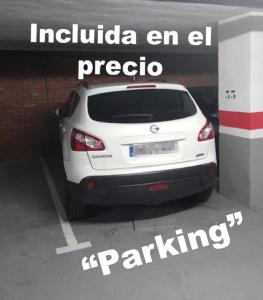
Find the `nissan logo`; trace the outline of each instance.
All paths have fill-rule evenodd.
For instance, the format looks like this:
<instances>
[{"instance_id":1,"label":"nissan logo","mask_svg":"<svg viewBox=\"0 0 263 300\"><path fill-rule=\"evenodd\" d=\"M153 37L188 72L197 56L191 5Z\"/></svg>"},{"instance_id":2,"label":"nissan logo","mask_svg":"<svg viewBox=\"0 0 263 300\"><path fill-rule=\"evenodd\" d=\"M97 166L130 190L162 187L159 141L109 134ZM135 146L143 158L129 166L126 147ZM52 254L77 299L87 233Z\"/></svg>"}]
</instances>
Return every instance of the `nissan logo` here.
<instances>
[{"instance_id":1,"label":"nissan logo","mask_svg":"<svg viewBox=\"0 0 263 300\"><path fill-rule=\"evenodd\" d=\"M159 127L155 125L153 125L150 127L150 131L153 133L157 133L159 131Z\"/></svg>"}]
</instances>

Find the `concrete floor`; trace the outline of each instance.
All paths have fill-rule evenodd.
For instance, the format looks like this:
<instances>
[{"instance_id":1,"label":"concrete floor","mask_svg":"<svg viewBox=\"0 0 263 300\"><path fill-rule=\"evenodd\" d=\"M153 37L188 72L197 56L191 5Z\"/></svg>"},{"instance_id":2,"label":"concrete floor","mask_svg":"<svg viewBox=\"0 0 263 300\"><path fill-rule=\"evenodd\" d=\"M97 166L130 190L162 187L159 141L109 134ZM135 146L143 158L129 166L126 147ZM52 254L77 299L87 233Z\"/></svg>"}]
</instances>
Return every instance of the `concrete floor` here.
<instances>
[{"instance_id":1,"label":"concrete floor","mask_svg":"<svg viewBox=\"0 0 263 300\"><path fill-rule=\"evenodd\" d=\"M177 203L163 205L159 207L120 207L103 209L98 212L97 216L71 224L78 242L92 241L93 247L60 255L56 255L56 248L65 246L65 241L39 161L28 161L24 162L2 163L0 167L0 300L34 300L59 299L68 300L77 299L108 300L113 299L176 300L187 299L218 300L225 299L250 300L263 299L263 210L254 211L242 207L222 197L215 192L208 202L194 206ZM225 215L242 210L243 224L230 229L231 244L223 250L216 250L211 247L203 248L163 260L156 257L152 263L130 270L123 269L120 264L113 267L111 276L103 276L99 267L89 271L83 271L81 265L82 258L101 251L113 248L121 252L128 249L138 248L152 242L155 235L160 234L164 237L174 237L174 228L183 228L185 233L202 228L207 229L214 224L225 222ZM48 159L48 165L63 200L63 176L55 159Z\"/></svg>"}]
</instances>

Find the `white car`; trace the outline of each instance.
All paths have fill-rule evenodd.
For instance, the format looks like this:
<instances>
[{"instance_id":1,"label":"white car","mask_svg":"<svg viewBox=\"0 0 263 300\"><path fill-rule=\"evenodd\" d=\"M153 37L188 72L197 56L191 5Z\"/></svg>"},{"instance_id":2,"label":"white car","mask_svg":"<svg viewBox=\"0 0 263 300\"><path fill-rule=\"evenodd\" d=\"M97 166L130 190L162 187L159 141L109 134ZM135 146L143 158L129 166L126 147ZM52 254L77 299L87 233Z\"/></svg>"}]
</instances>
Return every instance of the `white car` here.
<instances>
[{"instance_id":1,"label":"white car","mask_svg":"<svg viewBox=\"0 0 263 300\"><path fill-rule=\"evenodd\" d=\"M205 200L210 196L215 181L217 166L215 147L215 134L212 126L203 115L192 97L184 86L178 84L158 83L119 83L107 85L91 85L81 84L72 91L67 102L58 112L60 119L60 133L64 164L67 180L67 190L66 209L69 219L77 219L84 216L86 205L139 204L155 204L176 199L195 194L198 199Z\"/></svg>"}]
</instances>

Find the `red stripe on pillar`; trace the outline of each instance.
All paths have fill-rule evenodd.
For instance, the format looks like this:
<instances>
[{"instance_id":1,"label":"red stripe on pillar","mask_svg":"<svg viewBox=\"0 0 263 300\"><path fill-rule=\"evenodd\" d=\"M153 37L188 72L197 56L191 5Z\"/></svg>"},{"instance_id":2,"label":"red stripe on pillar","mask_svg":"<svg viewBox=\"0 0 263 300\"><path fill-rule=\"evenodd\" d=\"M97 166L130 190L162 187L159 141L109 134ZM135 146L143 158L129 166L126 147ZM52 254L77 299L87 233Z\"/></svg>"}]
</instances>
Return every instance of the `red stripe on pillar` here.
<instances>
[{"instance_id":1,"label":"red stripe on pillar","mask_svg":"<svg viewBox=\"0 0 263 300\"><path fill-rule=\"evenodd\" d=\"M237 128L251 130L259 129L263 129L263 112L257 112L247 113L243 112L225 111L219 111L219 123L224 126Z\"/></svg>"}]
</instances>

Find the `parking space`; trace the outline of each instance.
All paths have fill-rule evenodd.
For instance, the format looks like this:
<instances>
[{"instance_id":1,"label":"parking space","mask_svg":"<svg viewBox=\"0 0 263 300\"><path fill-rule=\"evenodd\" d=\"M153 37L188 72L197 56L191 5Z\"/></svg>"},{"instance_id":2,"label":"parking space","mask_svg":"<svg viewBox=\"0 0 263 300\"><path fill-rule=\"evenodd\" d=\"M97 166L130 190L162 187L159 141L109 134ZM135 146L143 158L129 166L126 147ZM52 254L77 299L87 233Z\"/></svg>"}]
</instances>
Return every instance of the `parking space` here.
<instances>
[{"instance_id":1,"label":"parking space","mask_svg":"<svg viewBox=\"0 0 263 300\"><path fill-rule=\"evenodd\" d=\"M71 224L75 236L79 243L88 241L92 242L92 247L57 255L56 248L65 246L66 243L45 177L39 161L26 161L1 164L0 178L1 182L1 223L0 272L4 275L0 283L0 289L4 299L88 299L111 299L189 299L260 299L261 281L263 273L263 264L261 254L258 250L263 248L263 239L261 232L263 221L263 210L254 211L242 208L238 205L218 195L216 191L207 203L196 205L182 203L171 203L156 207L121 207L100 209L95 216ZM121 252L130 249L138 248L152 242L154 236L161 233L164 238L174 236L174 229L183 228L185 233L202 228L207 229L212 225L225 222L225 215L242 210L243 222L241 226L230 230L231 245L223 250L216 250L211 247L204 248L164 260L157 258L150 264L126 271L120 264L112 267L112 274L104 277L99 268L83 272L81 265L82 258L101 251L113 248ZM63 201L63 174L58 158L53 157L45 159L60 196Z\"/></svg>"},{"instance_id":2,"label":"parking space","mask_svg":"<svg viewBox=\"0 0 263 300\"><path fill-rule=\"evenodd\" d=\"M263 223L263 103L262 98L263 54L263 1L225 0L168 0L126 1L122 0L74 1L47 0L37 3L31 0L0 1L2 11L0 22L0 217L0 300L223 300L263 300L263 237L262 233Z\"/></svg>"}]
</instances>

